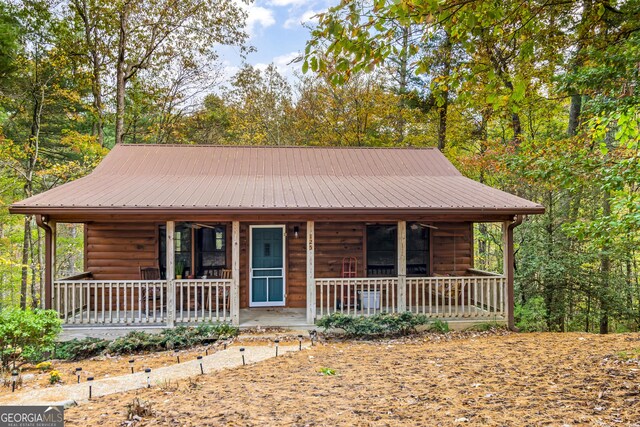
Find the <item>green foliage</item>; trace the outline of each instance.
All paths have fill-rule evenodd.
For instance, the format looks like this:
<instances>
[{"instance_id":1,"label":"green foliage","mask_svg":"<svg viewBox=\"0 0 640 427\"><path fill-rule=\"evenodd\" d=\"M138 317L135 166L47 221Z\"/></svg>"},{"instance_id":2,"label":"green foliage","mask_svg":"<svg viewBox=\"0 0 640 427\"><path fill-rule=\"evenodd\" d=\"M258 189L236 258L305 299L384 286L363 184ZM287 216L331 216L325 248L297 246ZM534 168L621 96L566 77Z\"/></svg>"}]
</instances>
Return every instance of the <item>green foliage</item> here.
<instances>
[{"instance_id":1,"label":"green foliage","mask_svg":"<svg viewBox=\"0 0 640 427\"><path fill-rule=\"evenodd\" d=\"M495 321L484 322L476 324L466 329L466 330L471 331L485 332L500 329L504 329L507 327L503 324L501 324L494 320Z\"/></svg>"},{"instance_id":2,"label":"green foliage","mask_svg":"<svg viewBox=\"0 0 640 427\"><path fill-rule=\"evenodd\" d=\"M350 316L339 313L334 313L318 320L316 324L326 330L333 329L342 329L346 336L359 338L381 336L407 335L416 332L416 327L429 324L429 320L425 315L414 314L410 312L406 312L398 314L381 313L371 316Z\"/></svg>"},{"instance_id":3,"label":"green foliage","mask_svg":"<svg viewBox=\"0 0 640 427\"><path fill-rule=\"evenodd\" d=\"M640 346L639 348L633 349L631 350L618 352L616 355L619 359L625 361L640 360Z\"/></svg>"},{"instance_id":4,"label":"green foliage","mask_svg":"<svg viewBox=\"0 0 640 427\"><path fill-rule=\"evenodd\" d=\"M450 332L449 323L440 319L436 319L432 324L430 324L428 329L430 332L434 332L442 334L446 334L446 333Z\"/></svg>"},{"instance_id":5,"label":"green foliage","mask_svg":"<svg viewBox=\"0 0 640 427\"><path fill-rule=\"evenodd\" d=\"M61 323L56 312L52 310L29 310L7 309L0 312L0 361L3 369L13 368L27 361L35 361L42 358L44 353L52 350L56 339L61 330Z\"/></svg>"},{"instance_id":6,"label":"green foliage","mask_svg":"<svg viewBox=\"0 0 640 427\"><path fill-rule=\"evenodd\" d=\"M56 344L54 357L59 359L72 360L80 360L93 357L103 353L107 348L110 341L102 339L89 337L81 339L75 339Z\"/></svg>"},{"instance_id":7,"label":"green foliage","mask_svg":"<svg viewBox=\"0 0 640 427\"><path fill-rule=\"evenodd\" d=\"M58 344L55 354L57 358L69 360L80 360L90 358L105 353L115 355L186 348L202 344L226 337L232 337L238 335L238 329L226 323L211 323L209 324L202 324L195 327L180 326L170 329L166 329L157 334L140 331L131 331L127 335L115 339L111 341L103 339L93 338L76 339L64 342Z\"/></svg>"},{"instance_id":8,"label":"green foliage","mask_svg":"<svg viewBox=\"0 0 640 427\"><path fill-rule=\"evenodd\" d=\"M334 376L337 374L336 370L331 368L325 367L321 367L319 370L320 373L325 376Z\"/></svg>"},{"instance_id":9,"label":"green foliage","mask_svg":"<svg viewBox=\"0 0 640 427\"><path fill-rule=\"evenodd\" d=\"M523 304L516 304L514 312L515 323L517 328L524 332L535 332L546 331L548 330L547 319L547 313L544 300L542 297L532 297Z\"/></svg>"},{"instance_id":10,"label":"green foliage","mask_svg":"<svg viewBox=\"0 0 640 427\"><path fill-rule=\"evenodd\" d=\"M51 384L55 384L60 382L61 380L61 375L59 371L55 370L54 370L50 372L49 377L49 383Z\"/></svg>"}]
</instances>

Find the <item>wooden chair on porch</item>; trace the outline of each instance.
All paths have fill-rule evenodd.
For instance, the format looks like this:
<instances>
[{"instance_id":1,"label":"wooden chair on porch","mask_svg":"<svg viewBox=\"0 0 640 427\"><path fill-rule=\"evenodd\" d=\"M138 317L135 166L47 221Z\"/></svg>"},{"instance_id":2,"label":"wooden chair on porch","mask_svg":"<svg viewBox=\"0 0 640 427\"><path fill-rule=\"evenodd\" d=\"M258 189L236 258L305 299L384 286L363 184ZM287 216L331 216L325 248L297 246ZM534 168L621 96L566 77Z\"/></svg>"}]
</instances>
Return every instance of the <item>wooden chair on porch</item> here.
<instances>
[{"instance_id":1,"label":"wooden chair on porch","mask_svg":"<svg viewBox=\"0 0 640 427\"><path fill-rule=\"evenodd\" d=\"M360 309L360 301L355 289L349 290L348 286L341 286L342 290L342 294L338 300L339 306L338 308L351 308L355 310ZM342 261L341 276L343 278L353 278L357 277L357 268L358 260L354 257L344 257Z\"/></svg>"},{"instance_id":2,"label":"wooden chair on porch","mask_svg":"<svg viewBox=\"0 0 640 427\"><path fill-rule=\"evenodd\" d=\"M217 288L215 295L213 297L217 304L219 308L224 307L228 312L230 309L230 291L225 286L221 289ZM232 279L232 269L221 269L219 279L228 280ZM205 309L209 309L209 300L208 297L205 301ZM209 291L213 293L215 291L211 290Z\"/></svg>"},{"instance_id":3,"label":"wooden chair on porch","mask_svg":"<svg viewBox=\"0 0 640 427\"><path fill-rule=\"evenodd\" d=\"M162 295L163 291L161 287L160 292L155 292L151 289L149 293L147 293L147 286L143 286L141 289L141 293L139 303L143 305L143 312L146 314L147 305L153 308L153 301L156 300L156 307L161 308L160 302L165 301L161 306L166 306L166 295ZM157 267L140 267L140 279L146 281L156 281L161 279L160 269Z\"/></svg>"},{"instance_id":4,"label":"wooden chair on porch","mask_svg":"<svg viewBox=\"0 0 640 427\"><path fill-rule=\"evenodd\" d=\"M434 277L445 279L448 279L436 284L436 297L439 297L443 303L447 303L450 301L454 304L458 304L461 302L463 290L463 283L461 279L456 277L451 276L448 274L438 274L434 273Z\"/></svg>"}]
</instances>

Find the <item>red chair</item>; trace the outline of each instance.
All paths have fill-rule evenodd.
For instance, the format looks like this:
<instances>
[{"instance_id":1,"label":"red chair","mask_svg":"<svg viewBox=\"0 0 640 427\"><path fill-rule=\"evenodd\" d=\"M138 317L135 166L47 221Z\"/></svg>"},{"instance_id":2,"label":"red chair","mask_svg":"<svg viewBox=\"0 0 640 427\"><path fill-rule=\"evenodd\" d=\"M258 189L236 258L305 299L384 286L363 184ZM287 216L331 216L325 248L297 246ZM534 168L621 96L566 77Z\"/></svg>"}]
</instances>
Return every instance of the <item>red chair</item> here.
<instances>
[{"instance_id":1,"label":"red chair","mask_svg":"<svg viewBox=\"0 0 640 427\"><path fill-rule=\"evenodd\" d=\"M338 302L338 308L344 309L345 308L352 308L355 310L360 310L360 302L355 289L349 289L350 285L342 287L342 295ZM344 257L342 261L341 278L353 278L357 277L357 258L353 257Z\"/></svg>"}]
</instances>

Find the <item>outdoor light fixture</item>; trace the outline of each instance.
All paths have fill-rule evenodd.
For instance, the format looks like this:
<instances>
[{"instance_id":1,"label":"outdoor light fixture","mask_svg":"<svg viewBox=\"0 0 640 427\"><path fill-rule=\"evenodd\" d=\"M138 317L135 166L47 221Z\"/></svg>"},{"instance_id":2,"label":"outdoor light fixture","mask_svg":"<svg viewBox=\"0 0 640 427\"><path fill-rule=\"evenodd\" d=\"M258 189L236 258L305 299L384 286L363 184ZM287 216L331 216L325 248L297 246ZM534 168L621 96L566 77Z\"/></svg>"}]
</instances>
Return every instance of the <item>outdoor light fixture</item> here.
<instances>
[{"instance_id":1,"label":"outdoor light fixture","mask_svg":"<svg viewBox=\"0 0 640 427\"><path fill-rule=\"evenodd\" d=\"M203 356L199 355L198 357L197 355L197 359L201 362L199 363L201 372L202 376L204 374L202 360Z\"/></svg>"},{"instance_id":2,"label":"outdoor light fixture","mask_svg":"<svg viewBox=\"0 0 640 427\"><path fill-rule=\"evenodd\" d=\"M309 331L309 333L312 347L314 344L314 342L317 338L317 332L318 331L314 330Z\"/></svg>"},{"instance_id":3,"label":"outdoor light fixture","mask_svg":"<svg viewBox=\"0 0 640 427\"><path fill-rule=\"evenodd\" d=\"M82 368L80 367L78 367L74 370L76 371L77 378L77 382L79 385L80 381L80 373L82 370Z\"/></svg>"},{"instance_id":4,"label":"outdoor light fixture","mask_svg":"<svg viewBox=\"0 0 640 427\"><path fill-rule=\"evenodd\" d=\"M18 377L19 374L17 370L13 370L11 374L12 380L12 392L15 392L16 384Z\"/></svg>"},{"instance_id":5,"label":"outdoor light fixture","mask_svg":"<svg viewBox=\"0 0 640 427\"><path fill-rule=\"evenodd\" d=\"M303 335L298 335L299 345L299 351L301 351L302 347Z\"/></svg>"},{"instance_id":6,"label":"outdoor light fixture","mask_svg":"<svg viewBox=\"0 0 640 427\"><path fill-rule=\"evenodd\" d=\"M275 342L276 353L276 357L278 357L278 352L279 340L277 339L273 342Z\"/></svg>"},{"instance_id":7,"label":"outdoor light fixture","mask_svg":"<svg viewBox=\"0 0 640 427\"><path fill-rule=\"evenodd\" d=\"M132 375L134 372L134 359L130 359L128 362L130 365Z\"/></svg>"},{"instance_id":8,"label":"outdoor light fixture","mask_svg":"<svg viewBox=\"0 0 640 427\"><path fill-rule=\"evenodd\" d=\"M94 377L88 377L87 380L89 383L89 399L93 398L92 397L92 387L91 383L94 379Z\"/></svg>"},{"instance_id":9,"label":"outdoor light fixture","mask_svg":"<svg viewBox=\"0 0 640 427\"><path fill-rule=\"evenodd\" d=\"M223 340L224 340L223 342L224 350L228 349L227 348L228 343L227 341L227 337L224 337Z\"/></svg>"},{"instance_id":10,"label":"outdoor light fixture","mask_svg":"<svg viewBox=\"0 0 640 427\"><path fill-rule=\"evenodd\" d=\"M146 368L145 371L146 374L147 372L147 388L149 388L151 387L150 382L150 374L151 370L150 368Z\"/></svg>"},{"instance_id":11,"label":"outdoor light fixture","mask_svg":"<svg viewBox=\"0 0 640 427\"><path fill-rule=\"evenodd\" d=\"M180 363L180 358L179 354L176 354L177 362L178 363Z\"/></svg>"},{"instance_id":12,"label":"outdoor light fixture","mask_svg":"<svg viewBox=\"0 0 640 427\"><path fill-rule=\"evenodd\" d=\"M246 365L245 360L244 351L245 353L245 348L243 347L242 346L239 350L242 356L243 367L244 366Z\"/></svg>"},{"instance_id":13,"label":"outdoor light fixture","mask_svg":"<svg viewBox=\"0 0 640 427\"><path fill-rule=\"evenodd\" d=\"M299 236L299 226L294 226L293 229L295 238L298 238Z\"/></svg>"}]
</instances>

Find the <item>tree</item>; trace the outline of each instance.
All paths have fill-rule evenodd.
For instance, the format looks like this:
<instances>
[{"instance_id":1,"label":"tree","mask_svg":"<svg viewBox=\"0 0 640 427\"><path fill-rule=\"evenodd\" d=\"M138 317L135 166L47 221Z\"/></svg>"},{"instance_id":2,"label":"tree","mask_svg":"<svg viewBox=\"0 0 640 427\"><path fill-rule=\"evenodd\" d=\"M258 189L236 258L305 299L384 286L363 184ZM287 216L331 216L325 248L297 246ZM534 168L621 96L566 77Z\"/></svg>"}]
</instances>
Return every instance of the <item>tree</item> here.
<instances>
[{"instance_id":1,"label":"tree","mask_svg":"<svg viewBox=\"0 0 640 427\"><path fill-rule=\"evenodd\" d=\"M205 62L215 60L216 56L212 46L219 44L226 45L242 45L247 37L243 29L247 13L236 3L207 0L149 0L137 2L129 0L121 0L115 3L114 14L118 28L116 59L116 112L115 133L116 143L123 142L125 126L126 86L142 70L159 70L178 59L183 63L200 59Z\"/></svg>"}]
</instances>

